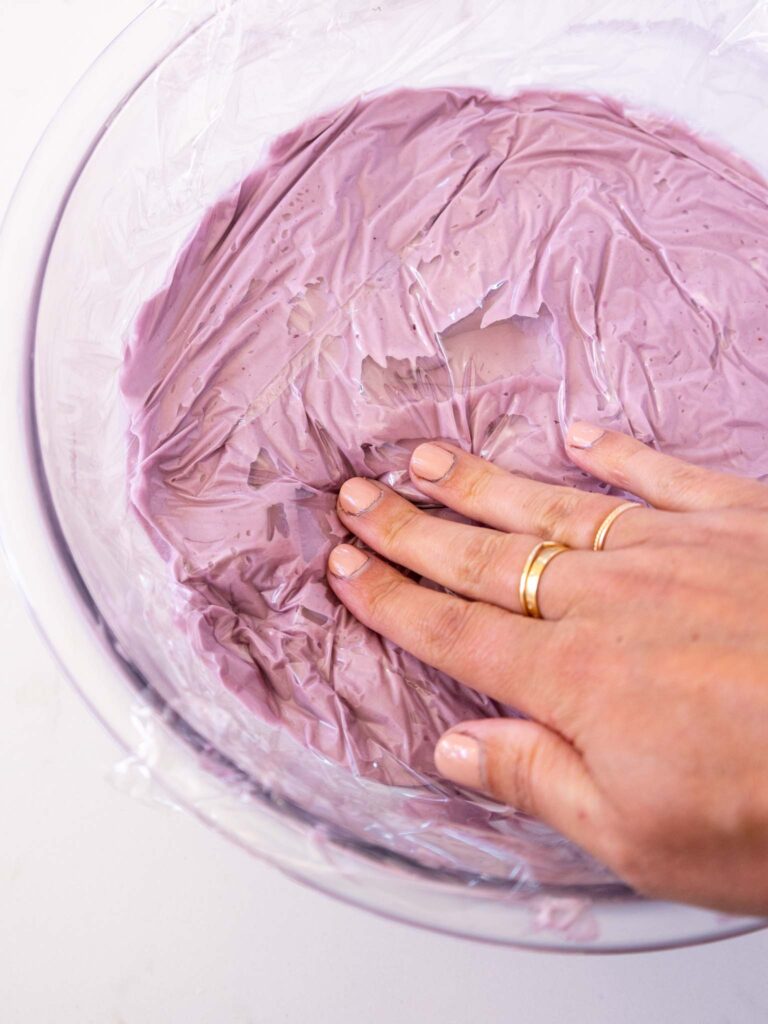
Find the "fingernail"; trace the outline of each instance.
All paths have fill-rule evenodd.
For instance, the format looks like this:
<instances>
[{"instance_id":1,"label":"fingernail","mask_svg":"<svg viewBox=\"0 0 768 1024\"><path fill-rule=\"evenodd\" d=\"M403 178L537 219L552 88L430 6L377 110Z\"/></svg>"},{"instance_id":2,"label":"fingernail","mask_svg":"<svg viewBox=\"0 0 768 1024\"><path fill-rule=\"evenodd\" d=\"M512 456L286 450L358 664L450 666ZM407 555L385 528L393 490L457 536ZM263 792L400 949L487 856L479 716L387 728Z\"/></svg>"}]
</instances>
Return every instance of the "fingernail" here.
<instances>
[{"instance_id":1,"label":"fingernail","mask_svg":"<svg viewBox=\"0 0 768 1024\"><path fill-rule=\"evenodd\" d=\"M331 553L329 559L329 568L333 575L343 579L348 579L359 573L369 561L369 556L359 549L351 545L342 544L336 547Z\"/></svg>"},{"instance_id":2,"label":"fingernail","mask_svg":"<svg viewBox=\"0 0 768 1024\"><path fill-rule=\"evenodd\" d=\"M415 475L429 482L441 482L451 470L455 462L455 455L447 450L431 443L426 443L418 446L414 451L411 458L411 468Z\"/></svg>"},{"instance_id":3,"label":"fingernail","mask_svg":"<svg viewBox=\"0 0 768 1024\"><path fill-rule=\"evenodd\" d=\"M572 424L569 430L567 438L567 443L572 447L580 449L588 449L594 446L604 435L605 431L597 426L581 421L577 421Z\"/></svg>"},{"instance_id":4,"label":"fingernail","mask_svg":"<svg viewBox=\"0 0 768 1024\"><path fill-rule=\"evenodd\" d=\"M346 481L339 492L339 503L344 511L353 515L359 515L370 510L383 495L381 488L371 481L363 478L357 478Z\"/></svg>"},{"instance_id":5,"label":"fingernail","mask_svg":"<svg viewBox=\"0 0 768 1024\"><path fill-rule=\"evenodd\" d=\"M457 784L468 788L479 789L485 788L483 747L478 739L463 732L454 730L444 735L437 743L434 756L436 768L441 775Z\"/></svg>"}]
</instances>

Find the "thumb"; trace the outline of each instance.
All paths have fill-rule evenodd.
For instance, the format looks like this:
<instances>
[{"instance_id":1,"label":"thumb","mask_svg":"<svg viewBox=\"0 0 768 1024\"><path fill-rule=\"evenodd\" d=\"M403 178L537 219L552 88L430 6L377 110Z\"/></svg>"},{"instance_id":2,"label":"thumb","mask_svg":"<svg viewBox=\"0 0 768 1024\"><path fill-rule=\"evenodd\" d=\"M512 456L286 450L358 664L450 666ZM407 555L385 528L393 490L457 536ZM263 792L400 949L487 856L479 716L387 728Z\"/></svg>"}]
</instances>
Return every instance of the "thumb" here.
<instances>
[{"instance_id":1,"label":"thumb","mask_svg":"<svg viewBox=\"0 0 768 1024\"><path fill-rule=\"evenodd\" d=\"M539 723L522 719L497 719L463 722L442 736L435 749L435 764L439 773L456 784L481 791L500 801L542 820L583 847L595 849L601 832L599 821L602 816L602 800L581 756L575 748L560 736Z\"/></svg>"}]
</instances>

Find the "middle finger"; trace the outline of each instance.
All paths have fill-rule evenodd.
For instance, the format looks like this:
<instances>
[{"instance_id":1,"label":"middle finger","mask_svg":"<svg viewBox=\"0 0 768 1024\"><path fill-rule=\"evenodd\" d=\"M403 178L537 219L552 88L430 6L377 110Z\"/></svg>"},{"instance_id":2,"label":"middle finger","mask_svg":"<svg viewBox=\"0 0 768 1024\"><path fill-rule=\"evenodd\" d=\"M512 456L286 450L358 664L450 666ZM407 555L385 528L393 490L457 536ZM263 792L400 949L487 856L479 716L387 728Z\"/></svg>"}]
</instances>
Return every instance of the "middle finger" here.
<instances>
[{"instance_id":1,"label":"middle finger","mask_svg":"<svg viewBox=\"0 0 768 1024\"><path fill-rule=\"evenodd\" d=\"M354 478L343 485L339 495L338 514L347 528L384 557L468 598L493 604L520 613L519 583L528 555L541 538L531 535L501 533L491 529L453 522L424 512L380 483L362 478ZM542 575L539 592L539 604L545 619L560 619L594 593L596 571L600 572L600 560L590 552L573 550L554 559Z\"/></svg>"}]
</instances>

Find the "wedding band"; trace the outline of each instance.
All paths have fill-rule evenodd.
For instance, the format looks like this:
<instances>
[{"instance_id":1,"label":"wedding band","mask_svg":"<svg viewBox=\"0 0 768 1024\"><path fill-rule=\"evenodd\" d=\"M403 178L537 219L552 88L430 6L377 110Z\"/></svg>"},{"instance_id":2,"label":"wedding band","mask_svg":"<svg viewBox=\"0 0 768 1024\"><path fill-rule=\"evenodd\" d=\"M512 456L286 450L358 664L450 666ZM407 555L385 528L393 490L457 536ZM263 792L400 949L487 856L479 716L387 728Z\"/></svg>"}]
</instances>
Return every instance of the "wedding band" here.
<instances>
[{"instance_id":1,"label":"wedding band","mask_svg":"<svg viewBox=\"0 0 768 1024\"><path fill-rule=\"evenodd\" d=\"M613 509L604 519L598 528L594 538L593 551L600 551L604 550L606 539L609 531L617 519L626 512L632 509L644 507L640 503L633 501L626 501Z\"/></svg>"},{"instance_id":2,"label":"wedding band","mask_svg":"<svg viewBox=\"0 0 768 1024\"><path fill-rule=\"evenodd\" d=\"M549 541L544 541L537 544L530 553L523 569L520 581L519 593L521 607L524 615L538 619L542 618L538 603L538 590L541 578L545 569L550 562L561 553L570 550L567 546Z\"/></svg>"}]
</instances>

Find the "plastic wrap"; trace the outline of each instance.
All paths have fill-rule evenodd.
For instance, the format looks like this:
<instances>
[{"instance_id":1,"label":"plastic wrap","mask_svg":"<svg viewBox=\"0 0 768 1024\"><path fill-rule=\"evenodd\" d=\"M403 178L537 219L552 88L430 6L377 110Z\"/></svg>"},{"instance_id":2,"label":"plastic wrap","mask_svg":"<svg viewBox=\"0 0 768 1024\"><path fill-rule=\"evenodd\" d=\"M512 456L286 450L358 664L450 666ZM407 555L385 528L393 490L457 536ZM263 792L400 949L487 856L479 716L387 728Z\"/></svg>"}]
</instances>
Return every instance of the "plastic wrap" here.
<instances>
[{"instance_id":1,"label":"plastic wrap","mask_svg":"<svg viewBox=\"0 0 768 1024\"><path fill-rule=\"evenodd\" d=\"M765 3L646 3L640 20L633 4L398 2L242 2L198 5L193 16L170 2L153 5L173 22L175 43L153 69L137 68L136 81L84 162L61 216L42 286L36 346L37 416L48 484L66 543L113 646L130 666L136 686L134 720L143 737L141 760L152 766L163 759L163 729L169 724L197 754L198 798L194 779L185 781L187 799L200 813L229 820L267 806L279 809L324 850L333 872L357 870L338 853L351 849L366 862L361 879L383 860L429 875L436 887L487 884L494 896L544 894L533 904L540 928L562 920L572 930L586 903L567 904L564 916L547 901L553 892L578 887L588 898L616 889L608 872L541 824L441 783L428 769L427 756L434 730L404 752L363 744L350 761L349 747L300 742L261 706L257 714L221 680L220 663L189 641L189 572L171 557L156 520L150 538L130 502L152 515L141 479L130 493L127 437L142 437L131 417L147 396L130 376L119 391L126 346L137 343L137 315L152 318L160 307L146 304L169 287L178 258L193 237L210 241L211 210L237 203L241 183L267 160L273 140L319 116L392 89L460 89L506 97L534 89L604 95L626 106L628 122L676 138L667 119L686 123L768 172L768 110L764 107L768 8ZM382 300L382 316L419 341L447 338L453 324L473 329L518 317L536 320L542 305L521 308L510 298L512 274L490 267L464 279L458 296L441 296L438 260L451 258L444 238L432 238L408 265L410 305ZM562 363L543 370L548 447L555 449L574 404L588 413L597 409L649 439L661 417L644 407L629 417L600 378L600 352L594 349L588 403ZM476 450L539 476L525 443L537 413L493 423L507 411L493 407ZM285 325L304 338L318 316L316 274L280 278L292 317ZM362 450L351 469L401 485L409 447ZM743 470L765 474L764 454L740 436L725 455L716 436L708 458L726 458ZM386 370L386 335L365 387L391 397L393 384ZM429 395L421 435L465 440L446 427ZM692 456L700 441L694 419L664 441ZM344 451L344 445L326 443L332 422L314 414L312 451ZM350 468L343 461L310 486L328 497ZM346 373L342 347L323 347L326 377ZM323 301L356 281L361 267L343 266ZM289 851L266 850L283 866L307 877L300 859ZM466 362L461 386L468 395L483 387ZM254 473L274 470L274 452L262 462L245 452ZM472 706L463 693L437 728ZM262 421L273 408L275 394L251 409ZM321 559L333 528L315 544L311 557ZM343 332L354 329L354 302L346 310ZM595 932L591 924L574 932L584 942ZM262 393L255 387L244 397L248 407ZM495 710L478 698L473 713ZM129 463L134 474L141 455L134 450ZM396 358L409 363L411 352L398 349ZM753 420L739 426L751 440Z\"/></svg>"}]
</instances>

